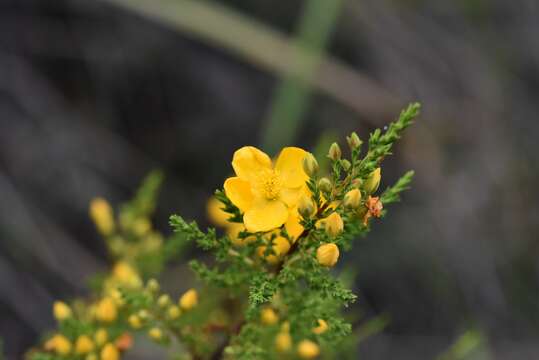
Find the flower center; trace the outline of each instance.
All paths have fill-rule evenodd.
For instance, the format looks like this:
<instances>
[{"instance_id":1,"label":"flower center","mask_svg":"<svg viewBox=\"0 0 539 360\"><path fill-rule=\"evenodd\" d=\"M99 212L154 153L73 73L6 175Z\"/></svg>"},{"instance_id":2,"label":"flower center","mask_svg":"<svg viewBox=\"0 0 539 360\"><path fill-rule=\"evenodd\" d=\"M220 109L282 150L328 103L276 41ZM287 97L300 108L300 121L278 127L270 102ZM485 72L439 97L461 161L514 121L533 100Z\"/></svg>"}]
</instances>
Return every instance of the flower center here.
<instances>
[{"instance_id":1,"label":"flower center","mask_svg":"<svg viewBox=\"0 0 539 360\"><path fill-rule=\"evenodd\" d=\"M260 174L258 181L258 186L259 190L267 200L274 200L279 196L282 184L282 182L279 175L276 171L272 170L267 170Z\"/></svg>"}]
</instances>

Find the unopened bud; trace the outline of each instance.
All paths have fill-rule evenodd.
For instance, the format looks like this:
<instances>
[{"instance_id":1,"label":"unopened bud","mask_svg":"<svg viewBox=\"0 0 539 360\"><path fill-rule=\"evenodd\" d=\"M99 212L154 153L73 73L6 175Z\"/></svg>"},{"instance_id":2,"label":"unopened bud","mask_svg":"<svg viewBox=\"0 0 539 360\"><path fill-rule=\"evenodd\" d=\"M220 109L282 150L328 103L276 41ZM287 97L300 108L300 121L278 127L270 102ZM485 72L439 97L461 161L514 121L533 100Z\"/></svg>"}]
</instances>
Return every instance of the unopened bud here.
<instances>
[{"instance_id":1,"label":"unopened bud","mask_svg":"<svg viewBox=\"0 0 539 360\"><path fill-rule=\"evenodd\" d=\"M278 315L276 313L272 308L267 307L261 310L260 316L261 322L266 325L273 325L277 323L279 319Z\"/></svg>"},{"instance_id":2,"label":"unopened bud","mask_svg":"<svg viewBox=\"0 0 539 360\"><path fill-rule=\"evenodd\" d=\"M282 332L278 333L275 339L275 343L276 349L280 352L285 352L289 351L292 346L292 340L291 335L287 332Z\"/></svg>"},{"instance_id":3,"label":"unopened bud","mask_svg":"<svg viewBox=\"0 0 539 360\"><path fill-rule=\"evenodd\" d=\"M62 321L72 316L72 311L70 307L65 303L61 301L55 301L53 305L53 312L54 316L58 321Z\"/></svg>"},{"instance_id":4,"label":"unopened bud","mask_svg":"<svg viewBox=\"0 0 539 360\"><path fill-rule=\"evenodd\" d=\"M329 149L328 156L331 160L336 161L340 159L342 154L339 146L335 141L330 147Z\"/></svg>"},{"instance_id":5,"label":"unopened bud","mask_svg":"<svg viewBox=\"0 0 539 360\"><path fill-rule=\"evenodd\" d=\"M180 307L184 310L189 310L196 306L198 303L198 294L196 290L194 289L190 289L182 295L179 301L179 303Z\"/></svg>"},{"instance_id":6,"label":"unopened bud","mask_svg":"<svg viewBox=\"0 0 539 360\"><path fill-rule=\"evenodd\" d=\"M129 325L134 329L140 329L142 326L142 322L139 316L138 316L134 314L129 316L128 321Z\"/></svg>"},{"instance_id":7,"label":"unopened bud","mask_svg":"<svg viewBox=\"0 0 539 360\"><path fill-rule=\"evenodd\" d=\"M160 286L156 279L153 279L153 278L147 281L146 288L147 290L153 293L155 293L159 292L160 288Z\"/></svg>"},{"instance_id":8,"label":"unopened bud","mask_svg":"<svg viewBox=\"0 0 539 360\"><path fill-rule=\"evenodd\" d=\"M318 326L312 329L312 332L319 335L327 331L329 327L326 321L322 319L318 319Z\"/></svg>"},{"instance_id":9,"label":"unopened bud","mask_svg":"<svg viewBox=\"0 0 539 360\"><path fill-rule=\"evenodd\" d=\"M119 360L120 358L120 353L118 349L114 344L110 343L107 343L102 349L100 355L101 353L100 359L103 360Z\"/></svg>"},{"instance_id":10,"label":"unopened bud","mask_svg":"<svg viewBox=\"0 0 539 360\"><path fill-rule=\"evenodd\" d=\"M163 333L161 329L157 327L152 327L148 332L148 336L153 340L157 342L163 339Z\"/></svg>"},{"instance_id":11,"label":"unopened bud","mask_svg":"<svg viewBox=\"0 0 539 360\"><path fill-rule=\"evenodd\" d=\"M356 132L353 132L350 134L351 135L346 137L348 144L351 150L354 150L360 147L362 143L362 142Z\"/></svg>"},{"instance_id":12,"label":"unopened bud","mask_svg":"<svg viewBox=\"0 0 539 360\"><path fill-rule=\"evenodd\" d=\"M337 236L343 231L344 225L343 221L341 217L337 212L334 212L328 216L325 220L325 227L326 231L330 236L335 237Z\"/></svg>"},{"instance_id":13,"label":"unopened bud","mask_svg":"<svg viewBox=\"0 0 539 360\"><path fill-rule=\"evenodd\" d=\"M319 180L318 185L321 191L325 192L329 192L332 190L332 186L331 182L328 178L324 177Z\"/></svg>"},{"instance_id":14,"label":"unopened bud","mask_svg":"<svg viewBox=\"0 0 539 360\"><path fill-rule=\"evenodd\" d=\"M305 219L308 219L312 217L315 213L316 212L315 205L311 198L305 195L304 195L300 197L298 204L298 211L301 216Z\"/></svg>"},{"instance_id":15,"label":"unopened bud","mask_svg":"<svg viewBox=\"0 0 539 360\"><path fill-rule=\"evenodd\" d=\"M100 233L105 236L111 235L114 231L115 227L113 211L110 205L105 199L101 198L96 198L91 201L90 206L90 215Z\"/></svg>"},{"instance_id":16,"label":"unopened bud","mask_svg":"<svg viewBox=\"0 0 539 360\"><path fill-rule=\"evenodd\" d=\"M174 305L173 305L169 307L167 311L167 316L170 320L174 320L178 318L181 314L181 311L178 306Z\"/></svg>"},{"instance_id":17,"label":"unopened bud","mask_svg":"<svg viewBox=\"0 0 539 360\"><path fill-rule=\"evenodd\" d=\"M361 194L360 190L356 188L349 191L345 194L344 198L343 203L346 208L353 209L357 208L360 204L361 198Z\"/></svg>"},{"instance_id":18,"label":"unopened bud","mask_svg":"<svg viewBox=\"0 0 539 360\"><path fill-rule=\"evenodd\" d=\"M344 170L347 171L350 169L351 165L350 161L346 160L348 159L343 159L342 161L341 159L341 164Z\"/></svg>"},{"instance_id":19,"label":"unopened bud","mask_svg":"<svg viewBox=\"0 0 539 360\"><path fill-rule=\"evenodd\" d=\"M318 162L312 153L306 153L305 157L303 159L303 163L302 161L304 171L309 177L313 177L318 172L319 168Z\"/></svg>"},{"instance_id":20,"label":"unopened bud","mask_svg":"<svg viewBox=\"0 0 539 360\"><path fill-rule=\"evenodd\" d=\"M327 267L333 267L337 262L340 254L339 249L334 243L329 243L320 246L317 250L317 259L320 265Z\"/></svg>"},{"instance_id":21,"label":"unopened bud","mask_svg":"<svg viewBox=\"0 0 539 360\"><path fill-rule=\"evenodd\" d=\"M167 294L163 294L158 298L157 303L159 307L164 308L171 304L171 300L169 295Z\"/></svg>"},{"instance_id":22,"label":"unopened bud","mask_svg":"<svg viewBox=\"0 0 539 360\"><path fill-rule=\"evenodd\" d=\"M379 167L372 172L366 180L363 185L364 190L367 194L371 194L375 192L378 188L380 183L381 177L381 168Z\"/></svg>"}]
</instances>

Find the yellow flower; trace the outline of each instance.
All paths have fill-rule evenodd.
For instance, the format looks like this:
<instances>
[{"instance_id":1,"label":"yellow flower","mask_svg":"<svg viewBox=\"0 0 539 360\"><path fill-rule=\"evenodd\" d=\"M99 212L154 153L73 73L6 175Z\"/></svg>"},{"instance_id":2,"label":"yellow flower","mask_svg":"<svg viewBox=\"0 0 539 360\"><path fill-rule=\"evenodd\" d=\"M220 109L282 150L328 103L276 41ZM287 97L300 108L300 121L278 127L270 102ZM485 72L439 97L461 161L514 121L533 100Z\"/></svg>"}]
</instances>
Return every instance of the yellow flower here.
<instances>
[{"instance_id":1,"label":"yellow flower","mask_svg":"<svg viewBox=\"0 0 539 360\"><path fill-rule=\"evenodd\" d=\"M113 214L113 210L109 204L105 199L99 197L93 199L90 204L90 216L93 220L98 230L101 234L106 236L110 235L114 232L115 226Z\"/></svg>"},{"instance_id":2,"label":"yellow flower","mask_svg":"<svg viewBox=\"0 0 539 360\"><path fill-rule=\"evenodd\" d=\"M272 249L274 254L265 255L267 247L266 245L258 247L257 252L258 250L258 256L265 258L266 261L271 264L275 264L278 263L282 256L289 252L290 246L289 240L281 236L276 236L272 241Z\"/></svg>"},{"instance_id":3,"label":"yellow flower","mask_svg":"<svg viewBox=\"0 0 539 360\"><path fill-rule=\"evenodd\" d=\"M359 189L352 189L345 194L343 202L344 206L350 209L354 209L358 207L360 205L361 197L361 193Z\"/></svg>"},{"instance_id":4,"label":"yellow flower","mask_svg":"<svg viewBox=\"0 0 539 360\"><path fill-rule=\"evenodd\" d=\"M65 303L61 301L55 301L53 305L53 312L54 316L58 321L62 321L72 316L72 311L70 307Z\"/></svg>"},{"instance_id":5,"label":"yellow flower","mask_svg":"<svg viewBox=\"0 0 539 360\"><path fill-rule=\"evenodd\" d=\"M64 356L70 353L72 348L71 342L63 335L57 334L48 340L44 345L45 350L54 351L58 354Z\"/></svg>"},{"instance_id":6,"label":"yellow flower","mask_svg":"<svg viewBox=\"0 0 539 360\"><path fill-rule=\"evenodd\" d=\"M239 149L234 153L232 165L237 176L229 178L224 183L225 194L244 214L243 218L246 229L252 232L267 231L280 227L287 221L289 214L288 208L296 205L299 197L302 193L308 178L303 169L302 162L306 152L302 149L294 147L287 147L282 150L274 166L268 155L254 147L249 146Z\"/></svg>"},{"instance_id":7,"label":"yellow flower","mask_svg":"<svg viewBox=\"0 0 539 360\"><path fill-rule=\"evenodd\" d=\"M163 335L162 331L160 328L154 327L148 331L148 335L151 339L155 341L159 341L162 339Z\"/></svg>"},{"instance_id":8,"label":"yellow flower","mask_svg":"<svg viewBox=\"0 0 539 360\"><path fill-rule=\"evenodd\" d=\"M298 345L297 349L298 353L299 356L303 359L312 359L316 357L320 354L320 350L318 345L314 342L309 340L302 340Z\"/></svg>"},{"instance_id":9,"label":"yellow flower","mask_svg":"<svg viewBox=\"0 0 539 360\"><path fill-rule=\"evenodd\" d=\"M343 221L341 217L337 212L332 212L324 221L326 231L330 236L335 237L337 236L343 231L344 225Z\"/></svg>"},{"instance_id":10,"label":"yellow flower","mask_svg":"<svg viewBox=\"0 0 539 360\"><path fill-rule=\"evenodd\" d=\"M78 354L86 354L90 352L94 349L94 344L90 337L86 335L82 335L77 338L75 345L75 352Z\"/></svg>"},{"instance_id":11,"label":"yellow flower","mask_svg":"<svg viewBox=\"0 0 539 360\"><path fill-rule=\"evenodd\" d=\"M276 313L272 308L267 307L263 309L262 310L260 316L261 322L266 325L273 325L277 323L279 319L278 315Z\"/></svg>"},{"instance_id":12,"label":"yellow flower","mask_svg":"<svg viewBox=\"0 0 539 360\"><path fill-rule=\"evenodd\" d=\"M109 297L104 297L98 304L96 310L96 316L99 321L104 322L113 322L117 317L117 309L116 305L113 300Z\"/></svg>"},{"instance_id":13,"label":"yellow flower","mask_svg":"<svg viewBox=\"0 0 539 360\"><path fill-rule=\"evenodd\" d=\"M276 349L280 352L285 352L289 350L292 346L292 339L289 333L287 332L282 332L278 333L275 339L275 343Z\"/></svg>"},{"instance_id":14,"label":"yellow flower","mask_svg":"<svg viewBox=\"0 0 539 360\"><path fill-rule=\"evenodd\" d=\"M371 194L375 192L378 188L381 180L381 168L379 167L372 172L366 180L363 185L364 190L367 194Z\"/></svg>"},{"instance_id":15,"label":"yellow flower","mask_svg":"<svg viewBox=\"0 0 539 360\"><path fill-rule=\"evenodd\" d=\"M337 262L340 254L339 249L334 243L329 243L320 246L317 250L316 256L319 263L323 266L330 267L334 266Z\"/></svg>"},{"instance_id":16,"label":"yellow flower","mask_svg":"<svg viewBox=\"0 0 539 360\"><path fill-rule=\"evenodd\" d=\"M111 344L113 343L107 343L103 348L101 352L101 360L118 360L120 359L120 355L118 350L115 345Z\"/></svg>"},{"instance_id":17,"label":"yellow flower","mask_svg":"<svg viewBox=\"0 0 539 360\"><path fill-rule=\"evenodd\" d=\"M128 317L128 321L131 327L136 330L136 329L140 329L142 327L142 323L140 317L134 314L133 314Z\"/></svg>"},{"instance_id":18,"label":"yellow flower","mask_svg":"<svg viewBox=\"0 0 539 360\"><path fill-rule=\"evenodd\" d=\"M128 263L124 261L120 261L115 264L112 270L112 276L115 281L120 285L131 288L138 288L142 286L142 281L137 271Z\"/></svg>"},{"instance_id":19,"label":"yellow flower","mask_svg":"<svg viewBox=\"0 0 539 360\"><path fill-rule=\"evenodd\" d=\"M318 335L323 333L327 331L329 327L326 321L322 319L318 319L318 326L312 329L313 333L318 334Z\"/></svg>"},{"instance_id":20,"label":"yellow flower","mask_svg":"<svg viewBox=\"0 0 539 360\"><path fill-rule=\"evenodd\" d=\"M198 303L198 295L196 290L194 289L190 289L182 295L179 301L179 303L180 307L184 310L189 310L196 306Z\"/></svg>"},{"instance_id":21,"label":"yellow flower","mask_svg":"<svg viewBox=\"0 0 539 360\"><path fill-rule=\"evenodd\" d=\"M102 328L99 328L94 335L95 341L98 346L102 346L107 340L108 338L108 334L106 330Z\"/></svg>"}]
</instances>

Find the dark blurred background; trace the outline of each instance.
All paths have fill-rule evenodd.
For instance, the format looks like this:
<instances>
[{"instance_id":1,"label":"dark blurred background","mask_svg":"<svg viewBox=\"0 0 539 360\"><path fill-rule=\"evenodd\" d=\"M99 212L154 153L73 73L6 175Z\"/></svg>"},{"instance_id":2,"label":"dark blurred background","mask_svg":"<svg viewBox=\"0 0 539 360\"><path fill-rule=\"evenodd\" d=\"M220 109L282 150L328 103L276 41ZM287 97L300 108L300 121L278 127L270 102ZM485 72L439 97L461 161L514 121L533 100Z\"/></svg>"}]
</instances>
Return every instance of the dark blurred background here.
<instances>
[{"instance_id":1,"label":"dark blurred background","mask_svg":"<svg viewBox=\"0 0 539 360\"><path fill-rule=\"evenodd\" d=\"M9 358L17 359L41 334L55 325L50 311L53 299L85 295L87 276L106 267L105 248L87 216L89 199L100 194L115 204L128 200L145 174L158 167L167 174L155 221L159 229L168 234L167 215L177 212L206 224L205 201L231 171L230 160L234 149L250 143L271 152L288 143L311 149L324 139L340 139L354 129L365 139L370 131L391 121L410 100L423 102L423 115L395 149L396 155L385 162L382 186L391 185L406 169L416 169L414 187L366 239L359 240L344 260L359 265L355 289L366 317L387 313L392 320L383 332L360 343L362 359L433 359L450 347L460 334L474 328L483 335L482 359L539 359L539 208L537 139L539 135L539 3L534 0L295 0L291 1L249 0L205 1L170 0L1 0L0 5L0 332Z\"/></svg>"}]
</instances>

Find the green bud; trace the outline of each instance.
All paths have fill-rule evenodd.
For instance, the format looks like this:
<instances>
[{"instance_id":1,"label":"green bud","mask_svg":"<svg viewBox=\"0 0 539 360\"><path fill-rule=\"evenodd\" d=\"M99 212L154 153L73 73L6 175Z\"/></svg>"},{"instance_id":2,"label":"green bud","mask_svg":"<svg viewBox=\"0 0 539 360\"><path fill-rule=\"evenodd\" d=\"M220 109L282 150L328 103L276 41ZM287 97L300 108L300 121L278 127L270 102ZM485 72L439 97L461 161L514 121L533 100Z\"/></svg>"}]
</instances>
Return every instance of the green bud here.
<instances>
[{"instance_id":1,"label":"green bud","mask_svg":"<svg viewBox=\"0 0 539 360\"><path fill-rule=\"evenodd\" d=\"M308 219L312 217L315 213L316 212L315 205L311 198L305 195L304 195L299 199L298 206L298 211L301 216L306 219Z\"/></svg>"},{"instance_id":2,"label":"green bud","mask_svg":"<svg viewBox=\"0 0 539 360\"><path fill-rule=\"evenodd\" d=\"M377 168L371 173L364 183L363 186L364 189L367 194L371 194L375 192L378 188L381 180L381 168Z\"/></svg>"},{"instance_id":3,"label":"green bud","mask_svg":"<svg viewBox=\"0 0 539 360\"><path fill-rule=\"evenodd\" d=\"M329 192L332 190L332 186L331 182L328 178L324 177L319 180L318 185L321 191L322 190L324 192Z\"/></svg>"},{"instance_id":4,"label":"green bud","mask_svg":"<svg viewBox=\"0 0 539 360\"><path fill-rule=\"evenodd\" d=\"M162 308L166 307L171 304L171 300L169 295L168 294L164 294L160 296L157 301L158 306Z\"/></svg>"},{"instance_id":5,"label":"green bud","mask_svg":"<svg viewBox=\"0 0 539 360\"><path fill-rule=\"evenodd\" d=\"M159 292L160 288L160 286L156 279L153 279L153 278L147 281L146 288L147 290L153 293L155 293Z\"/></svg>"},{"instance_id":6,"label":"green bud","mask_svg":"<svg viewBox=\"0 0 539 360\"><path fill-rule=\"evenodd\" d=\"M361 146L362 142L356 132L353 132L350 134L351 135L346 137L348 144L351 150L353 150L358 148Z\"/></svg>"},{"instance_id":7,"label":"green bud","mask_svg":"<svg viewBox=\"0 0 539 360\"><path fill-rule=\"evenodd\" d=\"M312 153L307 153L303 159L303 169L304 171L309 177L313 177L318 172L319 168L318 162Z\"/></svg>"},{"instance_id":8,"label":"green bud","mask_svg":"<svg viewBox=\"0 0 539 360\"><path fill-rule=\"evenodd\" d=\"M350 169L351 165L350 161L346 160L348 159L343 159L342 161L341 159L341 164L344 170L347 171Z\"/></svg>"},{"instance_id":9,"label":"green bud","mask_svg":"<svg viewBox=\"0 0 539 360\"><path fill-rule=\"evenodd\" d=\"M335 141L330 147L329 149L328 156L331 160L335 161L340 159L342 154L341 150L339 146Z\"/></svg>"}]
</instances>

